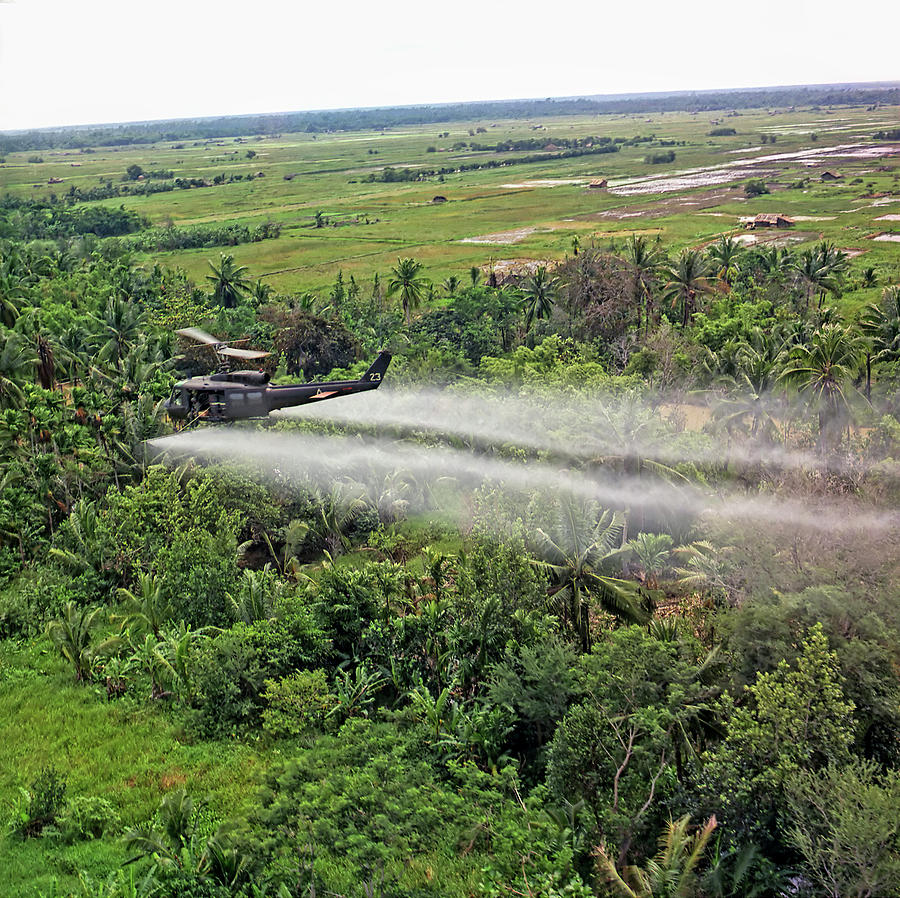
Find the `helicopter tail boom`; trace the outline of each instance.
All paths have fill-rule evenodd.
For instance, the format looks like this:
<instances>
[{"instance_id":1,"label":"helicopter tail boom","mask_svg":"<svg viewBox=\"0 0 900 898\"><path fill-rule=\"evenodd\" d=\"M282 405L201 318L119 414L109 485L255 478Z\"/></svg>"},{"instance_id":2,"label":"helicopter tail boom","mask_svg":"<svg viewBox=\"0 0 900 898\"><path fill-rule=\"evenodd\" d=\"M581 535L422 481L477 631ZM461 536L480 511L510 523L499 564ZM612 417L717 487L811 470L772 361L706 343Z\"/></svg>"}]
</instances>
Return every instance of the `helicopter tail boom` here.
<instances>
[{"instance_id":1,"label":"helicopter tail boom","mask_svg":"<svg viewBox=\"0 0 900 898\"><path fill-rule=\"evenodd\" d=\"M385 351L381 351L376 359L360 379L364 383L377 383L381 381L392 359L392 353Z\"/></svg>"}]
</instances>

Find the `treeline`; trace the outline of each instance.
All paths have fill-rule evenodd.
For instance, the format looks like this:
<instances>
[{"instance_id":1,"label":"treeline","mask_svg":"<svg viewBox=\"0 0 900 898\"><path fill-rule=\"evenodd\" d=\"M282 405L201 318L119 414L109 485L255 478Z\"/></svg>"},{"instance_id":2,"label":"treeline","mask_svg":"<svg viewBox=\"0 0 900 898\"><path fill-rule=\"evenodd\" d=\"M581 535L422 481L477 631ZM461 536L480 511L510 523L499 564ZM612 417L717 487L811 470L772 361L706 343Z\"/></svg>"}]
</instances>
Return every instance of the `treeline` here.
<instances>
[{"instance_id":1,"label":"treeline","mask_svg":"<svg viewBox=\"0 0 900 898\"><path fill-rule=\"evenodd\" d=\"M491 159L481 162L463 163L453 166L446 166L436 169L422 169L406 168L398 169L388 166L378 172L370 173L363 181L368 183L377 182L399 182L424 180L431 177L470 171L496 168L590 155L605 154L618 152L619 148L615 143L607 143L603 145L587 148L566 150L562 152L548 152L504 159Z\"/></svg>"},{"instance_id":2,"label":"treeline","mask_svg":"<svg viewBox=\"0 0 900 898\"><path fill-rule=\"evenodd\" d=\"M733 91L687 92L653 96L590 97L465 103L400 107L315 111L168 121L97 128L73 128L33 131L0 136L0 153L58 148L81 148L93 146L116 146L167 141L250 135L272 135L284 132L383 129L400 126L479 119L503 119L566 115L603 114L635 114L677 111L708 111L724 109L803 105L883 104L892 105L900 103L900 91L897 87L835 86L827 85Z\"/></svg>"},{"instance_id":3,"label":"treeline","mask_svg":"<svg viewBox=\"0 0 900 898\"><path fill-rule=\"evenodd\" d=\"M124 240L123 243L130 249L140 252L147 252L230 246L276 238L280 235L281 225L272 221L251 227L235 224L222 226L202 225L181 228L172 226L151 228Z\"/></svg>"},{"instance_id":4,"label":"treeline","mask_svg":"<svg viewBox=\"0 0 900 898\"><path fill-rule=\"evenodd\" d=\"M89 188L81 188L73 184L62 197L65 202L72 204L128 196L147 196L160 193L216 186L242 181L249 181L262 176L260 173L235 173L226 175L222 173L212 179L179 177L171 181L128 181L118 184L111 181Z\"/></svg>"},{"instance_id":5,"label":"treeline","mask_svg":"<svg viewBox=\"0 0 900 898\"><path fill-rule=\"evenodd\" d=\"M12 239L24 241L63 238L91 234L101 237L120 236L136 232L148 226L150 221L139 214L122 206L116 208L97 206L74 209L62 207L57 203L22 199L7 195L0 202L0 238Z\"/></svg>"},{"instance_id":6,"label":"treeline","mask_svg":"<svg viewBox=\"0 0 900 898\"><path fill-rule=\"evenodd\" d=\"M591 148L596 146L607 145L614 141L609 137L590 136L579 138L552 137L548 134L540 137L500 141L495 144L481 144L473 141L468 144L473 151L489 151L502 152L567 148ZM616 143L625 140L617 138Z\"/></svg>"}]
</instances>

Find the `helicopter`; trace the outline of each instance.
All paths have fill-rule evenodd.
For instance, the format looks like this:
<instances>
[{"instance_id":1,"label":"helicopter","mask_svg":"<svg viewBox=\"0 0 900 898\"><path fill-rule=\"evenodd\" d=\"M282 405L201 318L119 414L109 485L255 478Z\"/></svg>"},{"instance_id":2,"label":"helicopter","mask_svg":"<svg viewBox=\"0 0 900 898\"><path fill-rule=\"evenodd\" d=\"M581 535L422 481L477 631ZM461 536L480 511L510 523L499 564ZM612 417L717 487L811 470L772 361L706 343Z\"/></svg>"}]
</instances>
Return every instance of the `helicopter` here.
<instances>
[{"instance_id":1,"label":"helicopter","mask_svg":"<svg viewBox=\"0 0 900 898\"><path fill-rule=\"evenodd\" d=\"M177 334L210 347L219 359L219 368L214 374L189 378L175 385L164 407L172 421L188 425L205 421L219 423L252 418L266 418L271 411L379 388L392 357L391 353L383 350L359 380L279 385L270 385L270 374L257 370L229 370L227 359L254 360L266 357L271 353L234 347L198 328L177 329Z\"/></svg>"}]
</instances>

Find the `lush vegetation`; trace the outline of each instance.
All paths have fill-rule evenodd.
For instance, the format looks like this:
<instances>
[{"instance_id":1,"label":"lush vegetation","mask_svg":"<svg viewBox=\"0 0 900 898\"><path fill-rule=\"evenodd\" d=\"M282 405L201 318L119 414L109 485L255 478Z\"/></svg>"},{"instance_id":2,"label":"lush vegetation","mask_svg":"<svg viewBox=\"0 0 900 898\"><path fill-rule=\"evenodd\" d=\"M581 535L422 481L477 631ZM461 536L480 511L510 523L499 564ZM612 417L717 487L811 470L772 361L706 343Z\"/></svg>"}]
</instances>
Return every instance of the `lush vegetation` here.
<instances>
[{"instance_id":1,"label":"lush vegetation","mask_svg":"<svg viewBox=\"0 0 900 898\"><path fill-rule=\"evenodd\" d=\"M4 825L0 893L53 896L579 896L892 895L900 892L900 624L895 601L900 568L896 539L900 293L889 266L851 257L830 239L746 246L727 233L711 241L664 240L649 232L569 245L562 257L509 273L489 260L437 277L428 253L400 248L380 272L343 271L295 291L261 281L235 255L204 253L202 277L142 259L140 252L282 237L267 224L204 222L110 238L81 226L83 209L116 217L116 206L32 199L4 204L0 265L0 803ZM333 477L267 463L216 464L150 454L147 442L170 432L160 404L178 378L212 369L215 359L175 342L174 330L192 324L269 351L272 376L355 376L383 346L396 354L388 379L424 395L409 427L378 417L379 391L361 424L283 418L272 436L333 441ZM468 481L449 470L344 462L341 438L374 450L456 453L505 474ZM498 417L440 430L429 410L437 395L492 408ZM303 239L366 224L319 210L303 222ZM583 480L638 485L605 503L567 486ZM519 429L500 427L501 410L520 410ZM265 439L251 423L235 440Z\"/></svg>"}]
</instances>

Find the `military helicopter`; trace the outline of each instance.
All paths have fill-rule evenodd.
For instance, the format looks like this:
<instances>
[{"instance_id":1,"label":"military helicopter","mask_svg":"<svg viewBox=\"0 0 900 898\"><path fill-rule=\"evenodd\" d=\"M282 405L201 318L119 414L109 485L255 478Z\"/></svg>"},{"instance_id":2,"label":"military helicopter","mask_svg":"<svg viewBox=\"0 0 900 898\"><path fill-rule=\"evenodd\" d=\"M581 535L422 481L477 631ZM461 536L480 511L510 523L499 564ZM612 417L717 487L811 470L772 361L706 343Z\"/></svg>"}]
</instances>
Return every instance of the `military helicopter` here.
<instances>
[{"instance_id":1,"label":"military helicopter","mask_svg":"<svg viewBox=\"0 0 900 898\"><path fill-rule=\"evenodd\" d=\"M205 421L219 423L251 418L264 418L273 410L310 403L378 388L392 358L390 352L382 351L359 380L280 385L269 385L270 375L260 370L229 370L228 359L255 360L269 356L269 352L235 348L198 328L189 327L175 331L179 335L209 346L219 358L219 369L214 374L189 378L175 385L164 407L170 418L176 423L191 424Z\"/></svg>"}]
</instances>

